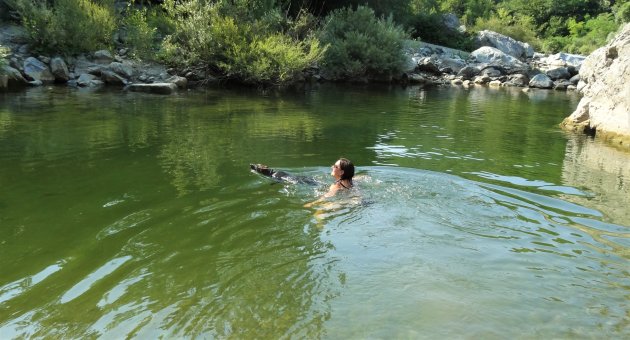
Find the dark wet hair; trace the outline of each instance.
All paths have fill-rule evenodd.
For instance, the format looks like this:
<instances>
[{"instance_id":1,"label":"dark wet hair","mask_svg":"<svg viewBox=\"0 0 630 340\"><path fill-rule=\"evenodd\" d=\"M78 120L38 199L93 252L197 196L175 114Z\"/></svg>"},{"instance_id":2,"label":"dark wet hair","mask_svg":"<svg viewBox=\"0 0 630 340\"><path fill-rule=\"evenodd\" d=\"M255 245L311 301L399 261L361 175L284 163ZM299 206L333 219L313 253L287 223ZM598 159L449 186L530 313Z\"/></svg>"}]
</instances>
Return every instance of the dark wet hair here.
<instances>
[{"instance_id":1,"label":"dark wet hair","mask_svg":"<svg viewBox=\"0 0 630 340\"><path fill-rule=\"evenodd\" d=\"M343 172L341 179L346 179L352 181L353 175L354 177L355 169L354 164L349 160L345 158L341 158L339 159L340 169L344 171Z\"/></svg>"}]
</instances>

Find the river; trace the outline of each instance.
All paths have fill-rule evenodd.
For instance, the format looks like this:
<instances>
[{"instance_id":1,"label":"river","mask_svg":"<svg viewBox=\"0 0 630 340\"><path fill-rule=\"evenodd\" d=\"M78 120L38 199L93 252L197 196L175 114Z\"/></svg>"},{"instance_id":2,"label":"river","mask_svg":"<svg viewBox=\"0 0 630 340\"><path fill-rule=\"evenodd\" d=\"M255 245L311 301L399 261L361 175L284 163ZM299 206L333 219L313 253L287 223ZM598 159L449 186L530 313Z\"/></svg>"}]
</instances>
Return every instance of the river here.
<instances>
[{"instance_id":1,"label":"river","mask_svg":"<svg viewBox=\"0 0 630 340\"><path fill-rule=\"evenodd\" d=\"M23 92L0 94L0 338L321 338L325 339L406 338L629 338L630 327L630 155L591 138L563 132L557 125L578 105L579 97L573 93L483 88L434 88L324 84L289 90L217 89L195 90L167 96L59 87L33 88ZM342 155L357 164L356 189L309 210L302 205L318 198L331 182L330 167ZM249 171L249 163L261 163L316 180L316 185L278 183Z\"/></svg>"}]
</instances>

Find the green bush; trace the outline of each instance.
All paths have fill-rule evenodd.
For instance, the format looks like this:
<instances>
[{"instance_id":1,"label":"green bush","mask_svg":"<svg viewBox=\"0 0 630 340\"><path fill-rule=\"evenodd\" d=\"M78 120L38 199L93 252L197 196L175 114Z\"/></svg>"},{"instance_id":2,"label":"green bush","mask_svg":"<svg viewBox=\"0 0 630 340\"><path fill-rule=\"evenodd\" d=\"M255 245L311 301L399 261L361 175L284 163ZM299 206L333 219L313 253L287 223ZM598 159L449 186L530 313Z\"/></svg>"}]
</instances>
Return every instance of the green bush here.
<instances>
[{"instance_id":1,"label":"green bush","mask_svg":"<svg viewBox=\"0 0 630 340\"><path fill-rule=\"evenodd\" d=\"M278 26L273 20L276 16L271 13L258 20L246 21L238 21L233 17L226 14L233 10L220 1L212 3L200 0L192 0L174 5L173 0L168 0L165 5L166 11L176 24L176 30L164 40L162 47L162 56L167 62L184 67L200 65L225 77L246 83L256 83L279 84L293 81L301 71L317 62L322 57L324 50L318 40L312 37L299 41L281 32L275 31Z\"/></svg>"},{"instance_id":2,"label":"green bush","mask_svg":"<svg viewBox=\"0 0 630 340\"><path fill-rule=\"evenodd\" d=\"M5 73L4 67L8 64L6 60L9 54L9 49L1 45L0 46L0 75Z\"/></svg>"},{"instance_id":3,"label":"green bush","mask_svg":"<svg viewBox=\"0 0 630 340\"><path fill-rule=\"evenodd\" d=\"M21 17L22 23L28 32L32 46L36 49L52 52L76 53L111 47L113 33L116 27L115 22L113 0L56 0L52 6L45 1L29 0L5 0L9 6L15 9Z\"/></svg>"},{"instance_id":4,"label":"green bush","mask_svg":"<svg viewBox=\"0 0 630 340\"><path fill-rule=\"evenodd\" d=\"M589 54L596 49L606 44L609 36L618 30L618 26L612 14L608 13L603 13L592 19L587 16L584 21L580 22L570 18L567 24L570 34L568 38L567 44L564 48L567 52L583 54Z\"/></svg>"},{"instance_id":5,"label":"green bush","mask_svg":"<svg viewBox=\"0 0 630 340\"><path fill-rule=\"evenodd\" d=\"M367 7L360 6L355 10L348 8L333 11L328 17L325 25L319 35L322 42L329 45L322 64L329 76L335 79L357 78L389 75L401 72L405 60L402 51L403 40L409 37L401 27L394 23L391 16L387 19L377 19L373 10Z\"/></svg>"},{"instance_id":6,"label":"green bush","mask_svg":"<svg viewBox=\"0 0 630 340\"><path fill-rule=\"evenodd\" d=\"M426 42L466 51L472 51L474 48L474 40L468 33L455 30L446 26L443 21L442 14L435 13L433 14L419 14L409 19L407 26L411 28L412 32L411 33L412 38Z\"/></svg>"},{"instance_id":7,"label":"green bush","mask_svg":"<svg viewBox=\"0 0 630 340\"><path fill-rule=\"evenodd\" d=\"M620 5L616 9L615 13L616 21L620 24L622 24L630 22L630 2L627 2Z\"/></svg>"},{"instance_id":8,"label":"green bush","mask_svg":"<svg viewBox=\"0 0 630 340\"><path fill-rule=\"evenodd\" d=\"M152 59L155 55L157 44L157 28L150 26L147 17L147 8L136 9L129 5L122 20L122 23L125 29L124 32L124 41L127 46L131 48L131 55L139 58L148 59Z\"/></svg>"},{"instance_id":9,"label":"green bush","mask_svg":"<svg viewBox=\"0 0 630 340\"><path fill-rule=\"evenodd\" d=\"M565 51L565 46L567 46L570 40L570 37L557 36L555 37L548 38L543 41L541 48L543 52L552 54L557 52Z\"/></svg>"}]
</instances>

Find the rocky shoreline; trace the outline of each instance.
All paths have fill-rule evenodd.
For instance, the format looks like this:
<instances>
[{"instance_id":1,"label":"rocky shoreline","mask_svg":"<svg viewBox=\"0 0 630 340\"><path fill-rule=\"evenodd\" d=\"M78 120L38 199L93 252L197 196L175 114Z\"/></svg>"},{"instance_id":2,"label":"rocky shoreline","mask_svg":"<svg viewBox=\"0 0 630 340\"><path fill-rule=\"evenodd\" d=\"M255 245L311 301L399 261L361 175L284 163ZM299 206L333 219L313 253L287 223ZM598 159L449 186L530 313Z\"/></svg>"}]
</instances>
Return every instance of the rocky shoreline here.
<instances>
[{"instance_id":1,"label":"rocky shoreline","mask_svg":"<svg viewBox=\"0 0 630 340\"><path fill-rule=\"evenodd\" d=\"M469 87L478 85L497 86L514 86L528 88L567 90L577 90L580 66L585 57L561 53L550 56L535 53L528 45L491 31L484 31L479 34L479 41L483 46L471 53L413 41L408 41L404 49L407 59L407 65L403 73L380 79L352 79L357 82L383 81L436 86L448 85ZM11 91L29 86L39 86L52 83L78 87L118 86L129 90L165 94L173 93L178 89L216 83L217 79L199 70L176 70L159 64L142 62L128 57L126 49L120 49L114 54L104 50L69 58L54 56L31 55L23 32L18 26L5 26L0 33L3 38L0 44L10 47L9 65L4 68L5 75L0 80L0 88ZM328 81L325 70L311 68L304 73L304 81Z\"/></svg>"},{"instance_id":2,"label":"rocky shoreline","mask_svg":"<svg viewBox=\"0 0 630 340\"><path fill-rule=\"evenodd\" d=\"M594 135L596 131L623 146L630 146L630 87L626 84L630 80L628 51L630 44L630 23L624 29L610 45L595 52L589 57L564 53L545 55L534 52L531 46L495 32L485 31L479 32L477 39L479 48L471 53L415 41L407 41L403 48L407 61L403 73L377 78L348 80L355 82L394 82L424 86L453 86L469 88L477 86L499 87L506 86L523 88L524 92L533 89L567 91L575 91L588 97L582 99L575 113L561 124L564 128ZM72 87L84 87L117 86L124 90L163 94L171 94L181 89L218 83L218 79L200 70L185 69L179 70L155 63L138 61L128 56L128 51L122 47L114 53L104 50L69 58L54 56L31 55L24 33L18 26L1 26L0 31L0 44L10 48L9 62L0 78L0 90L14 91L30 86L40 86L46 84L66 84ZM330 81L324 70L315 67L304 72L303 81L317 82ZM606 73L610 65L616 65L613 71ZM610 117L606 112L614 112Z\"/></svg>"}]
</instances>

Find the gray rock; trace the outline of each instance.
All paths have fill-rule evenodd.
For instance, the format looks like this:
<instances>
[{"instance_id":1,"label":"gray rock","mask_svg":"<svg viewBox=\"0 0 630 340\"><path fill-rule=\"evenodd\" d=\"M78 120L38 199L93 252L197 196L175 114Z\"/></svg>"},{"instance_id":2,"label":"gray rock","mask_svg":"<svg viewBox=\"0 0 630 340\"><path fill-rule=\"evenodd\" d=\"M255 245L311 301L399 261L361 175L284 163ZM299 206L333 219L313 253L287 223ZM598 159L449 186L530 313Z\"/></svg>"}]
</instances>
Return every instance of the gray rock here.
<instances>
[{"instance_id":1,"label":"gray rock","mask_svg":"<svg viewBox=\"0 0 630 340\"><path fill-rule=\"evenodd\" d=\"M106 69L106 67L101 65L94 65L87 67L86 72L93 75L100 77L104 69L105 71Z\"/></svg>"},{"instance_id":2,"label":"gray rock","mask_svg":"<svg viewBox=\"0 0 630 340\"><path fill-rule=\"evenodd\" d=\"M50 62L51 71L57 82L67 82L71 77L67 66L65 62L62 58L58 57L53 57Z\"/></svg>"},{"instance_id":3,"label":"gray rock","mask_svg":"<svg viewBox=\"0 0 630 340\"><path fill-rule=\"evenodd\" d=\"M177 85L173 83L155 83L151 84L131 84L126 87L127 90L135 92L141 92L157 94L170 94L174 93L177 89Z\"/></svg>"},{"instance_id":4,"label":"gray rock","mask_svg":"<svg viewBox=\"0 0 630 340\"><path fill-rule=\"evenodd\" d=\"M17 53L22 55L26 55L30 54L30 46L27 44L23 44L25 45L21 45L17 50Z\"/></svg>"},{"instance_id":5,"label":"gray rock","mask_svg":"<svg viewBox=\"0 0 630 340\"><path fill-rule=\"evenodd\" d=\"M486 84L491 81L491 79L490 77L483 75L481 75L474 78L473 81L476 84Z\"/></svg>"},{"instance_id":6,"label":"gray rock","mask_svg":"<svg viewBox=\"0 0 630 340\"><path fill-rule=\"evenodd\" d=\"M114 72L109 70L102 70L101 75L101 79L104 83L112 85L119 85L123 86L128 84L127 80L121 76Z\"/></svg>"},{"instance_id":7,"label":"gray rock","mask_svg":"<svg viewBox=\"0 0 630 340\"><path fill-rule=\"evenodd\" d=\"M552 87L556 90L563 90L561 91L567 90L568 86L572 85L572 84L569 80L563 79L558 80L554 81L554 87Z\"/></svg>"},{"instance_id":8,"label":"gray rock","mask_svg":"<svg viewBox=\"0 0 630 340\"><path fill-rule=\"evenodd\" d=\"M419 74L413 73L407 75L409 83L418 84L423 84L427 82L427 78Z\"/></svg>"},{"instance_id":9,"label":"gray rock","mask_svg":"<svg viewBox=\"0 0 630 340\"><path fill-rule=\"evenodd\" d=\"M133 75L133 69L131 65L126 64L118 62L113 62L109 64L108 68L112 71L123 77L127 78L131 78Z\"/></svg>"},{"instance_id":10,"label":"gray rock","mask_svg":"<svg viewBox=\"0 0 630 340\"><path fill-rule=\"evenodd\" d=\"M24 62L24 74L31 79L35 81L41 81L44 83L50 83L54 82L55 78L51 72L48 66L37 59L33 57L28 57Z\"/></svg>"},{"instance_id":11,"label":"gray rock","mask_svg":"<svg viewBox=\"0 0 630 340\"><path fill-rule=\"evenodd\" d=\"M576 75L570 78L569 80L572 84L577 86L578 82L579 84L580 79L580 75L578 75L580 74Z\"/></svg>"},{"instance_id":12,"label":"gray rock","mask_svg":"<svg viewBox=\"0 0 630 340\"><path fill-rule=\"evenodd\" d=\"M114 59L111 53L107 50L100 50L95 52L94 53L94 59L96 62L103 63L107 63L107 64L111 63Z\"/></svg>"},{"instance_id":13,"label":"gray rock","mask_svg":"<svg viewBox=\"0 0 630 340\"><path fill-rule=\"evenodd\" d=\"M534 55L534 49L528 44L517 41L510 37L488 30L484 30L479 32L478 33L476 39L478 46L486 46L495 48L513 57L521 59L530 58Z\"/></svg>"},{"instance_id":14,"label":"gray rock","mask_svg":"<svg viewBox=\"0 0 630 340\"><path fill-rule=\"evenodd\" d=\"M506 85L511 86L523 87L528 86L530 80L528 76L524 74L513 74L508 77L508 82L507 80Z\"/></svg>"},{"instance_id":15,"label":"gray rock","mask_svg":"<svg viewBox=\"0 0 630 340\"><path fill-rule=\"evenodd\" d=\"M11 57L9 61L9 66L18 70L24 69L23 68L23 63L22 63L15 57Z\"/></svg>"},{"instance_id":16,"label":"gray rock","mask_svg":"<svg viewBox=\"0 0 630 340\"><path fill-rule=\"evenodd\" d=\"M615 37L607 45L596 50L584 60L580 70L580 81L577 88L583 95L576 110L562 122L562 126L569 129L575 129L583 131L585 129L596 130L598 135L604 134L623 136L627 147L630 142L630 85L630 35L630 23L626 23Z\"/></svg>"},{"instance_id":17,"label":"gray rock","mask_svg":"<svg viewBox=\"0 0 630 340\"><path fill-rule=\"evenodd\" d=\"M501 70L493 67L487 67L483 69L482 70L480 74L484 76L487 76L492 78L496 77L500 77L502 74Z\"/></svg>"},{"instance_id":18,"label":"gray rock","mask_svg":"<svg viewBox=\"0 0 630 340\"><path fill-rule=\"evenodd\" d=\"M498 87L502 86L502 84L500 80L493 80L488 83L488 85L491 87Z\"/></svg>"},{"instance_id":19,"label":"gray rock","mask_svg":"<svg viewBox=\"0 0 630 340\"><path fill-rule=\"evenodd\" d=\"M188 80L184 77L179 77L181 76L174 75L167 79L166 82L176 84L178 88L184 89L187 88L188 84Z\"/></svg>"},{"instance_id":20,"label":"gray rock","mask_svg":"<svg viewBox=\"0 0 630 340\"><path fill-rule=\"evenodd\" d=\"M414 57L407 55L406 60L403 66L403 73L411 72L414 71L417 66L419 58ZM175 74L169 71L168 74Z\"/></svg>"},{"instance_id":21,"label":"gray rock","mask_svg":"<svg viewBox=\"0 0 630 340\"><path fill-rule=\"evenodd\" d=\"M9 66L5 66L3 69L5 76L6 74L7 80L7 88L8 88L12 89L27 86L28 82L22 75L20 71L14 68Z\"/></svg>"},{"instance_id":22,"label":"gray rock","mask_svg":"<svg viewBox=\"0 0 630 340\"><path fill-rule=\"evenodd\" d=\"M442 57L439 63L439 66L443 69L449 68L453 71L452 72L456 74L460 72L460 70L466 67L466 63L463 59L456 58Z\"/></svg>"},{"instance_id":23,"label":"gray rock","mask_svg":"<svg viewBox=\"0 0 630 340\"><path fill-rule=\"evenodd\" d=\"M501 51L497 49L492 47L484 46L472 52L471 56L475 58L476 61L480 63L484 63L495 66L499 66L508 69L526 69L527 65L516 58Z\"/></svg>"},{"instance_id":24,"label":"gray rock","mask_svg":"<svg viewBox=\"0 0 630 340\"><path fill-rule=\"evenodd\" d=\"M554 84L552 79L548 76L545 74L537 74L530 80L529 85L530 87L535 88L545 89L549 89L553 88Z\"/></svg>"},{"instance_id":25,"label":"gray rock","mask_svg":"<svg viewBox=\"0 0 630 340\"><path fill-rule=\"evenodd\" d=\"M432 58L425 58L421 59L416 68L417 71L431 73L436 74L440 74L440 71L436 60Z\"/></svg>"},{"instance_id":26,"label":"gray rock","mask_svg":"<svg viewBox=\"0 0 630 340\"><path fill-rule=\"evenodd\" d=\"M44 63L49 65L51 60L51 58L48 58L50 57L40 55L40 56L37 57L37 59Z\"/></svg>"},{"instance_id":27,"label":"gray rock","mask_svg":"<svg viewBox=\"0 0 630 340\"><path fill-rule=\"evenodd\" d=\"M98 79L95 75L84 73L80 75L76 82L78 86L82 86L83 87L88 86L92 86L94 85L93 81L97 79Z\"/></svg>"},{"instance_id":28,"label":"gray rock","mask_svg":"<svg viewBox=\"0 0 630 340\"><path fill-rule=\"evenodd\" d=\"M460 70L457 74L458 76L463 78L465 80L469 80L476 76L480 73L479 69L473 66L466 66Z\"/></svg>"},{"instance_id":29,"label":"gray rock","mask_svg":"<svg viewBox=\"0 0 630 340\"><path fill-rule=\"evenodd\" d=\"M563 53L556 53L558 54L551 55L541 60L544 63L551 66L572 66L578 68L582 65L586 58L585 56L573 54Z\"/></svg>"},{"instance_id":30,"label":"gray rock","mask_svg":"<svg viewBox=\"0 0 630 340\"><path fill-rule=\"evenodd\" d=\"M568 79L572 77L571 76L567 68L565 67L559 67L551 69L550 69L545 72L552 80L564 79Z\"/></svg>"}]
</instances>

